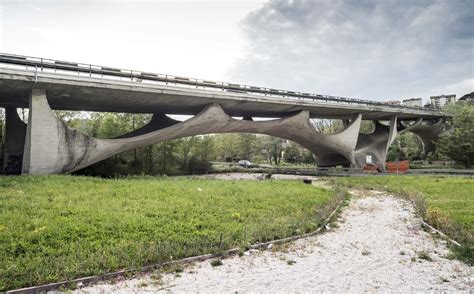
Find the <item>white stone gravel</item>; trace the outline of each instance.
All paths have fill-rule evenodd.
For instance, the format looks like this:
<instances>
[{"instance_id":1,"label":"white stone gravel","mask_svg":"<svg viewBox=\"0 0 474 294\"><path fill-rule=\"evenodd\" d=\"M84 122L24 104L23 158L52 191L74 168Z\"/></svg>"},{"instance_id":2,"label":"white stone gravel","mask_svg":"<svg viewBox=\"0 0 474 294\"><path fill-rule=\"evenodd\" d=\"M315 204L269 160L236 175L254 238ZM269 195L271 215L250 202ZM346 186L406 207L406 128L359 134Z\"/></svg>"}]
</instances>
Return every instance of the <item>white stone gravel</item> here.
<instances>
[{"instance_id":1,"label":"white stone gravel","mask_svg":"<svg viewBox=\"0 0 474 294\"><path fill-rule=\"evenodd\" d=\"M229 180L264 180L266 173L218 173L220 174L197 175L191 177L204 178L214 179ZM316 181L320 181L322 177L310 176L301 175L285 174L272 174L271 179L278 180L297 180L310 179ZM190 176L185 176L188 177Z\"/></svg>"},{"instance_id":2,"label":"white stone gravel","mask_svg":"<svg viewBox=\"0 0 474 294\"><path fill-rule=\"evenodd\" d=\"M120 292L125 293L153 292L166 293L197 293L264 293L313 292L317 291L345 293L350 292L395 292L400 293L425 292L471 292L474 288L474 268L459 261L445 258L449 253L445 241L435 238L421 229L420 219L416 217L411 206L402 200L379 193L372 193L364 197L354 197L347 208L343 211L337 228L332 228L324 234L290 243L287 252L254 251L243 256L224 259L222 266L212 267L209 261L202 262L187 267L181 274L153 274L112 284L104 283L76 290L76 293ZM432 261L423 260L418 257L421 251L427 252Z\"/></svg>"}]
</instances>

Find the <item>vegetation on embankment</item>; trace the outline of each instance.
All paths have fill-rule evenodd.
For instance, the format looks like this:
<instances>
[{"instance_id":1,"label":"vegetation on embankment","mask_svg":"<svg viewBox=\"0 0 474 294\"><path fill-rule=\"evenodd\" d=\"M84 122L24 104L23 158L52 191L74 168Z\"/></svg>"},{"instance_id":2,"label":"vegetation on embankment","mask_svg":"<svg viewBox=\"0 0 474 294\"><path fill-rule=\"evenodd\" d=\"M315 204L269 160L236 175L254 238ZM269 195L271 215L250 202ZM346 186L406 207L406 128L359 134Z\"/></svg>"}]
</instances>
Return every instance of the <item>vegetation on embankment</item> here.
<instances>
[{"instance_id":1,"label":"vegetation on embankment","mask_svg":"<svg viewBox=\"0 0 474 294\"><path fill-rule=\"evenodd\" d=\"M226 249L313 231L335 207L337 198L344 194L293 181L230 181L181 178L177 179L145 177L111 180L85 177L61 176L26 177L0 177L0 291L22 287L87 276L206 253L220 252Z\"/></svg>"},{"instance_id":2,"label":"vegetation on embankment","mask_svg":"<svg viewBox=\"0 0 474 294\"><path fill-rule=\"evenodd\" d=\"M474 264L473 250L474 246L474 178L470 177L419 176L409 176L395 175L393 176L375 176L335 178L331 179L331 183L341 185L347 187L367 189L376 189L385 190L412 200L415 204L419 212L426 222L432 225L462 244L461 248L453 248L456 256L470 264Z\"/></svg>"}]
</instances>

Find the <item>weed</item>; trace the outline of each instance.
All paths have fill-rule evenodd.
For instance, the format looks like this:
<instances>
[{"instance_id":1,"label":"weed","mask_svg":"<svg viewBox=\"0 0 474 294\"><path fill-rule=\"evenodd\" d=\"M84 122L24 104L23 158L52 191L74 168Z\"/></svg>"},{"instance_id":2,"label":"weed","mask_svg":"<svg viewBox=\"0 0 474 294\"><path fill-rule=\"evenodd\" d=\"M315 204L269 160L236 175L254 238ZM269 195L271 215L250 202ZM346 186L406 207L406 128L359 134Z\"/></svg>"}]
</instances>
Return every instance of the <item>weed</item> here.
<instances>
[{"instance_id":1,"label":"weed","mask_svg":"<svg viewBox=\"0 0 474 294\"><path fill-rule=\"evenodd\" d=\"M162 275L157 271L149 275L149 278L156 281L160 281L162 279Z\"/></svg>"},{"instance_id":2,"label":"weed","mask_svg":"<svg viewBox=\"0 0 474 294\"><path fill-rule=\"evenodd\" d=\"M401 252L398 254L402 255L406 255L407 254L403 251L399 251Z\"/></svg>"},{"instance_id":3,"label":"weed","mask_svg":"<svg viewBox=\"0 0 474 294\"><path fill-rule=\"evenodd\" d=\"M213 266L214 267L223 265L222 261L220 259L216 259L214 261L213 259L210 263L212 267Z\"/></svg>"},{"instance_id":4,"label":"weed","mask_svg":"<svg viewBox=\"0 0 474 294\"><path fill-rule=\"evenodd\" d=\"M432 261L432 259L429 254L425 251L421 251L419 252L418 253L418 258L424 260L428 261Z\"/></svg>"},{"instance_id":5,"label":"weed","mask_svg":"<svg viewBox=\"0 0 474 294\"><path fill-rule=\"evenodd\" d=\"M287 264L291 266L292 265L296 263L296 261L292 260L287 260Z\"/></svg>"},{"instance_id":6,"label":"weed","mask_svg":"<svg viewBox=\"0 0 474 294\"><path fill-rule=\"evenodd\" d=\"M174 271L177 273L182 273L184 271L184 267L181 265L177 264L175 267Z\"/></svg>"},{"instance_id":7,"label":"weed","mask_svg":"<svg viewBox=\"0 0 474 294\"><path fill-rule=\"evenodd\" d=\"M245 249L243 248L239 248L238 255L240 257L242 257L244 255L245 251Z\"/></svg>"},{"instance_id":8,"label":"weed","mask_svg":"<svg viewBox=\"0 0 474 294\"><path fill-rule=\"evenodd\" d=\"M281 243L273 244L272 251L273 252L282 252L286 253L289 252L291 246L290 242L285 242Z\"/></svg>"},{"instance_id":9,"label":"weed","mask_svg":"<svg viewBox=\"0 0 474 294\"><path fill-rule=\"evenodd\" d=\"M450 252L452 252L451 256L465 262L467 264L471 266L474 266L474 250L473 246L469 246L468 244L463 244L460 246L453 246L451 247L452 251Z\"/></svg>"}]
</instances>

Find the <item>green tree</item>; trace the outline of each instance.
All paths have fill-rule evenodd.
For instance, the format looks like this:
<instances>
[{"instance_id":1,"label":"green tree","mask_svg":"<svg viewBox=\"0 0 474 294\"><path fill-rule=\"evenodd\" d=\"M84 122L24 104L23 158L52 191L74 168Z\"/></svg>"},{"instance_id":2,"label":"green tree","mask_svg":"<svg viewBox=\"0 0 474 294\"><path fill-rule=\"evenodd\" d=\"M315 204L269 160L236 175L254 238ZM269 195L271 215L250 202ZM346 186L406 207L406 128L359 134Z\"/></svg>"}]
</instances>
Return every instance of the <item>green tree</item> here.
<instances>
[{"instance_id":1,"label":"green tree","mask_svg":"<svg viewBox=\"0 0 474 294\"><path fill-rule=\"evenodd\" d=\"M232 159L238 157L239 157L239 141L238 134L217 134L219 135L215 135L215 142L218 150L217 155L219 159L225 161L228 159Z\"/></svg>"},{"instance_id":2,"label":"green tree","mask_svg":"<svg viewBox=\"0 0 474 294\"><path fill-rule=\"evenodd\" d=\"M310 151L304 148L302 152L302 162L308 164L316 164L316 159L313 153Z\"/></svg>"},{"instance_id":3,"label":"green tree","mask_svg":"<svg viewBox=\"0 0 474 294\"><path fill-rule=\"evenodd\" d=\"M208 173L210 165L210 161L214 159L215 155L215 146L214 137L210 135L201 136L197 142L193 151L194 157L197 161L197 168L195 167L193 171Z\"/></svg>"},{"instance_id":4,"label":"green tree","mask_svg":"<svg viewBox=\"0 0 474 294\"><path fill-rule=\"evenodd\" d=\"M156 154L161 174L168 174L173 171L174 166L176 157L175 153L176 147L179 143L176 141L168 141L156 145L157 154ZM150 160L150 168L149 173L154 174L153 164L153 160ZM154 157L151 153L150 158Z\"/></svg>"},{"instance_id":5,"label":"green tree","mask_svg":"<svg viewBox=\"0 0 474 294\"><path fill-rule=\"evenodd\" d=\"M190 168L190 161L192 160L193 154L192 152L196 145L199 140L199 138L195 136L184 138L177 140L177 147L176 145L177 151L177 156L179 161L180 169L185 172L190 173L188 172L192 172Z\"/></svg>"},{"instance_id":6,"label":"green tree","mask_svg":"<svg viewBox=\"0 0 474 294\"><path fill-rule=\"evenodd\" d=\"M238 145L239 149L238 152L240 156L241 159L245 159L251 161L256 149L257 147L258 149L257 142L257 138L255 134L246 133L242 133L238 135Z\"/></svg>"},{"instance_id":7,"label":"green tree","mask_svg":"<svg viewBox=\"0 0 474 294\"><path fill-rule=\"evenodd\" d=\"M444 134L436 144L439 153L446 156L462 165L466 167L470 167L474 165L474 105L463 102L459 102L448 106L447 112L453 115L452 120L448 121L449 130Z\"/></svg>"},{"instance_id":8,"label":"green tree","mask_svg":"<svg viewBox=\"0 0 474 294\"><path fill-rule=\"evenodd\" d=\"M285 148L284 149L284 158L285 162L290 163L296 164L302 162L302 151L300 147L295 143L291 143L290 145Z\"/></svg>"},{"instance_id":9,"label":"green tree","mask_svg":"<svg viewBox=\"0 0 474 294\"><path fill-rule=\"evenodd\" d=\"M420 159L421 155L421 151L422 149L420 141L414 133L406 132L397 137L395 141L391 145L388 152L387 157L388 161L415 160Z\"/></svg>"},{"instance_id":10,"label":"green tree","mask_svg":"<svg viewBox=\"0 0 474 294\"><path fill-rule=\"evenodd\" d=\"M262 149L263 148L264 149L270 164L274 164L279 165L282 157L283 155L283 144L284 140L280 138L267 136L263 143Z\"/></svg>"}]
</instances>

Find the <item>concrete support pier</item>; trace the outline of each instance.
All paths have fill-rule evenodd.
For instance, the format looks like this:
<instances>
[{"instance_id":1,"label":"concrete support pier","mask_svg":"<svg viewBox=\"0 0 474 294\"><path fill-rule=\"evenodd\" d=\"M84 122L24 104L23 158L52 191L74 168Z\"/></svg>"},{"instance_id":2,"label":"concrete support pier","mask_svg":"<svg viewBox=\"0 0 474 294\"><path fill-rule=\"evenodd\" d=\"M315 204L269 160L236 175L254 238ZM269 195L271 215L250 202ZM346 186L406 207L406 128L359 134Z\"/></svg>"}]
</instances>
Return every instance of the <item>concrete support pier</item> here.
<instances>
[{"instance_id":1,"label":"concrete support pier","mask_svg":"<svg viewBox=\"0 0 474 294\"><path fill-rule=\"evenodd\" d=\"M375 121L375 128L372 134L359 134L359 138L357 144L355 153L356 163L356 167L361 168L366 164L367 156L370 156L373 164L375 164L380 171L385 171L385 163L388 150L398 134L397 129L397 117L393 116L388 126L384 125L378 121Z\"/></svg>"},{"instance_id":2,"label":"concrete support pier","mask_svg":"<svg viewBox=\"0 0 474 294\"><path fill-rule=\"evenodd\" d=\"M89 150L95 148L96 144L95 139L89 137L77 131L70 128L63 122L56 117L49 106L47 99L45 90L39 89L33 89L29 101L29 117L24 148L24 153L22 170L22 174L29 174L33 175L46 174L57 174L70 172L87 154Z\"/></svg>"}]
</instances>

